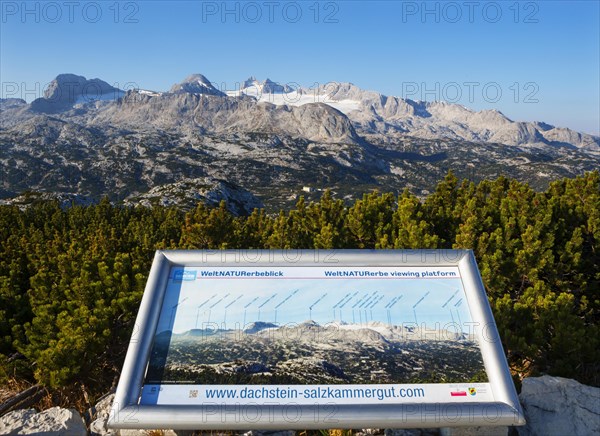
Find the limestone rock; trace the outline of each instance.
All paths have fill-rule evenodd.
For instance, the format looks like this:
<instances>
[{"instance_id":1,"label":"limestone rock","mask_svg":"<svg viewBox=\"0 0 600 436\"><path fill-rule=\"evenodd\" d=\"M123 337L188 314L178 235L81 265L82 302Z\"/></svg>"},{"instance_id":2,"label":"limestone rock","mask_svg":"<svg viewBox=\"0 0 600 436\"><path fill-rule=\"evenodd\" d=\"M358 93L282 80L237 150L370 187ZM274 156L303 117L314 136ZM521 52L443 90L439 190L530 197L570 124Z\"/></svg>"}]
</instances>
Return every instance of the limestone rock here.
<instances>
[{"instance_id":1,"label":"limestone rock","mask_svg":"<svg viewBox=\"0 0 600 436\"><path fill-rule=\"evenodd\" d=\"M542 436L585 435L600 434L600 388L583 385L574 380L558 377L544 376L535 378L527 378L523 380L522 391L519 397L522 404L527 422L526 426L516 428L520 436Z\"/></svg>"},{"instance_id":2,"label":"limestone rock","mask_svg":"<svg viewBox=\"0 0 600 436\"><path fill-rule=\"evenodd\" d=\"M108 429L106 424L111 410L115 395L114 392L102 398L94 407L93 421L90 425L89 432L90 436L145 436L158 433L150 430L136 429L124 429L118 430L112 429ZM184 436L193 434L193 431L183 431L163 430L159 433L165 436Z\"/></svg>"},{"instance_id":3,"label":"limestone rock","mask_svg":"<svg viewBox=\"0 0 600 436\"><path fill-rule=\"evenodd\" d=\"M30 107L33 112L53 114L70 109L76 104L83 104L101 100L110 100L115 101L124 95L124 91L120 90L97 78L88 80L85 77L72 74L60 74L49 84L44 93L44 97L36 99L32 102Z\"/></svg>"},{"instance_id":4,"label":"limestone rock","mask_svg":"<svg viewBox=\"0 0 600 436\"><path fill-rule=\"evenodd\" d=\"M204 178L185 179L172 183L156 186L146 193L139 195L131 195L123 202L130 206L141 205L147 207L158 205L165 207L177 206L183 210L193 210L200 201L211 207L217 207L221 201L225 201L226 207L230 212L237 216L251 214L254 209L264 207L263 202L249 191L234 183L210 177L202 177Z\"/></svg>"},{"instance_id":5,"label":"limestone rock","mask_svg":"<svg viewBox=\"0 0 600 436\"><path fill-rule=\"evenodd\" d=\"M173 85L170 91L172 93L185 93L209 95L226 96L223 92L214 87L210 81L202 74L192 74L186 78L183 82Z\"/></svg>"},{"instance_id":6,"label":"limestone rock","mask_svg":"<svg viewBox=\"0 0 600 436\"><path fill-rule=\"evenodd\" d=\"M92 417L93 421L90 425L90 434L93 436L116 435L116 432L107 428L106 423L111 409L115 394L113 393L106 396L99 401L94 407L95 411Z\"/></svg>"},{"instance_id":7,"label":"limestone rock","mask_svg":"<svg viewBox=\"0 0 600 436\"><path fill-rule=\"evenodd\" d=\"M46 436L52 436L67 435L72 436L87 435L87 431L83 419L75 409L66 409L58 407L54 407L38 413L35 409L22 409L11 412L0 418L0 434L15 435L38 434L43 434Z\"/></svg>"}]
</instances>

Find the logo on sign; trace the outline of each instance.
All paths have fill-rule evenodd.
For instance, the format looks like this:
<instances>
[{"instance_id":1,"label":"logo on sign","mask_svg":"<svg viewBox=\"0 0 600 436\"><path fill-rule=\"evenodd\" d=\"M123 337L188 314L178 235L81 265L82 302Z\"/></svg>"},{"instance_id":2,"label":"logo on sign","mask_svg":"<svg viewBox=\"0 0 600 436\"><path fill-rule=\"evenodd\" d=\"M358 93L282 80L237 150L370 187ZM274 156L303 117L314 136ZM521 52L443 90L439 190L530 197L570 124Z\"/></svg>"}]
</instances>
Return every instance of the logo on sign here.
<instances>
[{"instance_id":1,"label":"logo on sign","mask_svg":"<svg viewBox=\"0 0 600 436\"><path fill-rule=\"evenodd\" d=\"M196 271L176 270L174 273L173 279L177 281L192 281L196 279Z\"/></svg>"},{"instance_id":2,"label":"logo on sign","mask_svg":"<svg viewBox=\"0 0 600 436\"><path fill-rule=\"evenodd\" d=\"M477 392L476 389L477 388L472 387L471 386L468 390L469 395L474 396L475 396Z\"/></svg>"}]
</instances>

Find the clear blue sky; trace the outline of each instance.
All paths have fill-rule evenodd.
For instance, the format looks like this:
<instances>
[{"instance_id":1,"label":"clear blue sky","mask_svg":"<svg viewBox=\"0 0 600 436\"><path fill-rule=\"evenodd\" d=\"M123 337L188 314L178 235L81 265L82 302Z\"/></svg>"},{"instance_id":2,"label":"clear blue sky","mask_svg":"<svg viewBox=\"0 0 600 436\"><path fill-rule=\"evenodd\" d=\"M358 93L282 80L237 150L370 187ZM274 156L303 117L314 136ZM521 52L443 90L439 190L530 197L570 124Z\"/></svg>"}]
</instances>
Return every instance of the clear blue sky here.
<instances>
[{"instance_id":1,"label":"clear blue sky","mask_svg":"<svg viewBox=\"0 0 600 436\"><path fill-rule=\"evenodd\" d=\"M31 100L35 93L24 95L38 83L41 89L59 73L68 72L101 79L124 88L128 82L145 89L165 90L191 73L201 72L212 81L230 88L251 75L286 83L293 82L306 86L333 81L349 81L365 89L414 99L455 101L473 109L496 108L514 120L538 120L599 135L600 129L600 8L597 0L520 2L510 1L455 2L389 1L257 1L253 2L189 1L130 1L23 2L1 0L0 69L3 96L21 94Z\"/></svg>"}]
</instances>

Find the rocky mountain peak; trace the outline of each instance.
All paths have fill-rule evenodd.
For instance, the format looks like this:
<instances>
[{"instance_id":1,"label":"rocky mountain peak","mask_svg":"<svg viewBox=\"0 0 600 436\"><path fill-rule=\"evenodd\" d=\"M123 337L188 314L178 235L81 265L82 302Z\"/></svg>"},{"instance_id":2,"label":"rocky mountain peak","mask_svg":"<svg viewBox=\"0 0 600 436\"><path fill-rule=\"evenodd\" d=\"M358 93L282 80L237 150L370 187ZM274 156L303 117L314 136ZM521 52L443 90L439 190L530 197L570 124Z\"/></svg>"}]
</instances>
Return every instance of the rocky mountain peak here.
<instances>
[{"instance_id":1,"label":"rocky mountain peak","mask_svg":"<svg viewBox=\"0 0 600 436\"><path fill-rule=\"evenodd\" d=\"M8 109L19 108L23 107L27 105L26 101L20 98L0 98L0 110L4 110Z\"/></svg>"},{"instance_id":2,"label":"rocky mountain peak","mask_svg":"<svg viewBox=\"0 0 600 436\"><path fill-rule=\"evenodd\" d=\"M259 83L255 76L250 76L249 78L242 82L241 89L244 89L249 88L258 84L260 84Z\"/></svg>"},{"instance_id":3,"label":"rocky mountain peak","mask_svg":"<svg viewBox=\"0 0 600 436\"><path fill-rule=\"evenodd\" d=\"M272 94L281 93L288 93L294 91L291 87L287 85L281 85L267 78L262 84L262 88L263 92Z\"/></svg>"},{"instance_id":4,"label":"rocky mountain peak","mask_svg":"<svg viewBox=\"0 0 600 436\"><path fill-rule=\"evenodd\" d=\"M83 76L68 73L66 74L59 74L55 79L51 81L49 85L46 89L44 93L44 98L51 99L55 98L59 98L62 94L64 89L65 90L68 88L73 88L82 87L85 83L88 80Z\"/></svg>"},{"instance_id":5,"label":"rocky mountain peak","mask_svg":"<svg viewBox=\"0 0 600 436\"><path fill-rule=\"evenodd\" d=\"M183 81L172 86L170 90L171 93L186 93L208 95L221 96L223 97L227 95L214 87L208 78L201 74L197 73L189 76Z\"/></svg>"},{"instance_id":6,"label":"rocky mountain peak","mask_svg":"<svg viewBox=\"0 0 600 436\"><path fill-rule=\"evenodd\" d=\"M294 89L288 85L282 85L268 78L261 82L252 76L243 82L241 86L241 90L252 90L248 93L253 94L257 92L261 94L286 94L294 91Z\"/></svg>"},{"instance_id":7,"label":"rocky mountain peak","mask_svg":"<svg viewBox=\"0 0 600 436\"><path fill-rule=\"evenodd\" d=\"M35 112L48 113L56 113L71 109L75 104L84 104L97 101L116 100L124 95L124 91L112 86L103 80L96 78L88 80L83 76L68 73L66 74L60 74L49 84L44 93L44 97L34 100L31 104L31 110Z\"/></svg>"},{"instance_id":8,"label":"rocky mountain peak","mask_svg":"<svg viewBox=\"0 0 600 436\"><path fill-rule=\"evenodd\" d=\"M363 90L354 84L349 82L330 82L320 87L318 92L327 95L332 100L362 100L367 96L378 96L380 95L372 91L367 91Z\"/></svg>"}]
</instances>

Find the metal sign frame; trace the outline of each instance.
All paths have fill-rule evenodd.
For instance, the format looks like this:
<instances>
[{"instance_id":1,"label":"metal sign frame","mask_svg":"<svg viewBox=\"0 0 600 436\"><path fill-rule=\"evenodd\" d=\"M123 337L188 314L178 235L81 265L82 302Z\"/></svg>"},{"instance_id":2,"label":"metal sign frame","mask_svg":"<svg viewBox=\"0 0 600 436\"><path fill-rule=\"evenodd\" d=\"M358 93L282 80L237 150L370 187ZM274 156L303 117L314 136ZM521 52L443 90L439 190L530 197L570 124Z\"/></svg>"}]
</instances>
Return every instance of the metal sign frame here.
<instances>
[{"instance_id":1,"label":"metal sign frame","mask_svg":"<svg viewBox=\"0 0 600 436\"><path fill-rule=\"evenodd\" d=\"M406 428L523 425L525 421L473 253L469 250L217 250L158 250L155 255L127 352L108 423L109 428L129 429L160 428L198 430L208 429L251 430L350 428ZM288 267L362 267L366 268L411 267L457 267L459 272L485 369L493 395L493 401L464 401L411 402L376 404L361 401L341 403L333 401L310 404L296 404L292 402L245 403L235 402L204 402L198 405L180 404L140 404L141 394L165 295L170 272L175 267L200 267L205 268L228 267L267 268Z\"/></svg>"}]
</instances>

